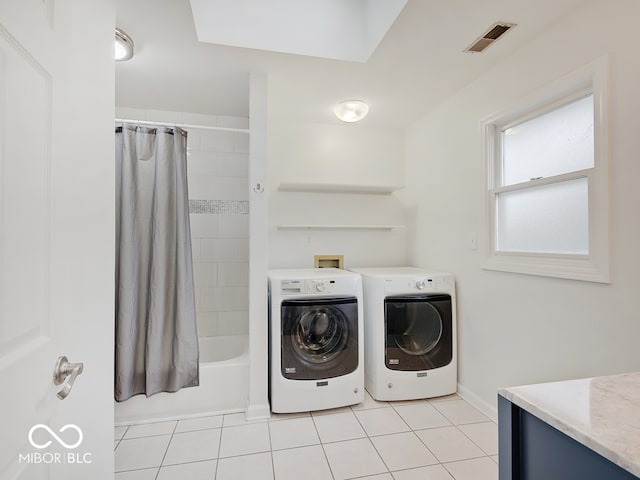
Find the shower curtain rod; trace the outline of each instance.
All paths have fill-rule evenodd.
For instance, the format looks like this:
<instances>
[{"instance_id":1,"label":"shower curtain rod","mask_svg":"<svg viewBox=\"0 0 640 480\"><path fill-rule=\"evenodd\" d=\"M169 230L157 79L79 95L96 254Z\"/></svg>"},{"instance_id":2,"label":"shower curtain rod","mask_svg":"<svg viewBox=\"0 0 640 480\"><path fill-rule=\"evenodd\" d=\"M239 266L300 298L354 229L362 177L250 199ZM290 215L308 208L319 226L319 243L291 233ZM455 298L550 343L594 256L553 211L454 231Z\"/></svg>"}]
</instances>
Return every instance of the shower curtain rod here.
<instances>
[{"instance_id":1,"label":"shower curtain rod","mask_svg":"<svg viewBox=\"0 0 640 480\"><path fill-rule=\"evenodd\" d=\"M225 127L212 126L189 124L170 123L150 121L129 119L120 119L116 118L115 121L117 123L131 123L143 125L157 126L174 127L185 128L223 131L239 133L249 133L249 129Z\"/></svg>"}]
</instances>

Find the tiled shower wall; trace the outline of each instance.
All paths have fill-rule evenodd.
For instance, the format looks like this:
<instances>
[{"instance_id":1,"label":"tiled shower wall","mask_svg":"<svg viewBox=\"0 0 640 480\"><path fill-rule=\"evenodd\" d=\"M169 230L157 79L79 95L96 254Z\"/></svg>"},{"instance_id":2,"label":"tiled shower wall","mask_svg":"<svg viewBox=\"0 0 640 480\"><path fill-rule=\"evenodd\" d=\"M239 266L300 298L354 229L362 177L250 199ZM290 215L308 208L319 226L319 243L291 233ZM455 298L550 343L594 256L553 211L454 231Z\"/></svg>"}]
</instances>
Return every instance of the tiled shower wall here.
<instances>
[{"instance_id":1,"label":"tiled shower wall","mask_svg":"<svg viewBox=\"0 0 640 480\"><path fill-rule=\"evenodd\" d=\"M199 129L188 129L188 180L194 276L199 336L235 335L248 333L248 241L249 237L248 172L249 135L244 133ZM207 115L126 108L116 108L116 118L236 128L248 128L248 118Z\"/></svg>"}]
</instances>

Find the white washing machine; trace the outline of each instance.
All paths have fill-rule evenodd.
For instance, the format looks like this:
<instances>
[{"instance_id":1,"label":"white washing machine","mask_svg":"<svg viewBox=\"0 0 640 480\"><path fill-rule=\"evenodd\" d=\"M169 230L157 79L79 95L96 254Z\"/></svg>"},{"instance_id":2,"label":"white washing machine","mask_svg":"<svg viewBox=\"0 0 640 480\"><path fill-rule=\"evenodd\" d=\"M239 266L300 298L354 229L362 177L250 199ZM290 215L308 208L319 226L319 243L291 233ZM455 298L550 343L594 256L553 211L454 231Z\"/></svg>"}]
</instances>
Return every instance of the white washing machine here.
<instances>
[{"instance_id":1,"label":"white washing machine","mask_svg":"<svg viewBox=\"0 0 640 480\"><path fill-rule=\"evenodd\" d=\"M363 299L361 278L359 274L339 269L325 268L315 269L273 270L269 271L269 286L270 354L269 381L271 408L273 412L287 413L320 410L356 404L364 401Z\"/></svg>"},{"instance_id":2,"label":"white washing machine","mask_svg":"<svg viewBox=\"0 0 640 480\"><path fill-rule=\"evenodd\" d=\"M457 389L457 334L454 278L448 273L432 273L415 267L393 267L389 268L357 268L351 270L362 275L365 304L364 308L365 350L365 386L373 398L383 401L408 400L440 396L455 393Z\"/></svg>"}]
</instances>

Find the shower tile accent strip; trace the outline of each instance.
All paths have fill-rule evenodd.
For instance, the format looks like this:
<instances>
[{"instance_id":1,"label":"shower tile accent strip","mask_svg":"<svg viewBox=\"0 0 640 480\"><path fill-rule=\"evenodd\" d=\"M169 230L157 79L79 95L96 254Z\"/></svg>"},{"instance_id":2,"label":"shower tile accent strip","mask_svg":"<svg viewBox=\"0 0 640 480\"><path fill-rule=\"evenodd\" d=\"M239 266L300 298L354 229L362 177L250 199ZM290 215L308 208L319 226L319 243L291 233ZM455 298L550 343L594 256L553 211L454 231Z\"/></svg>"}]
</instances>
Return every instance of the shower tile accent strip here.
<instances>
[{"instance_id":1,"label":"shower tile accent strip","mask_svg":"<svg viewBox=\"0 0 640 480\"><path fill-rule=\"evenodd\" d=\"M232 215L248 215L249 211L249 201L233 200L205 200L189 199L189 214L209 214Z\"/></svg>"}]
</instances>

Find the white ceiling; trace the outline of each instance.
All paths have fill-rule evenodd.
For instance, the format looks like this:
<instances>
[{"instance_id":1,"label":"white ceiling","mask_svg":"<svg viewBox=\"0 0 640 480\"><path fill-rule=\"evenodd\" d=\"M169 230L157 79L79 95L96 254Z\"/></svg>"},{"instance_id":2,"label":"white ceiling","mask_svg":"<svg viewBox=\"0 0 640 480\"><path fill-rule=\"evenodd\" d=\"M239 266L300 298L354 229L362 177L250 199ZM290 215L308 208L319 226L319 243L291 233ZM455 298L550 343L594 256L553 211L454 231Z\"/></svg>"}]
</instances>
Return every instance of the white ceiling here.
<instances>
[{"instance_id":1,"label":"white ceiling","mask_svg":"<svg viewBox=\"0 0 640 480\"><path fill-rule=\"evenodd\" d=\"M134 59L116 64L116 105L121 106L225 115L248 116L249 71L268 72L270 80L270 110L273 115L326 123L338 123L332 112L334 104L344 99L359 98L369 102L372 109L362 124L390 128L403 128L473 80L579 5L583 0L410 0L366 63L353 62L198 42L189 0L117 0L117 25L132 37L137 48ZM462 53L464 49L496 21L512 22L519 25L481 54ZM232 28L249 31L256 27L255 21L248 15L246 21Z\"/></svg>"}]
</instances>

